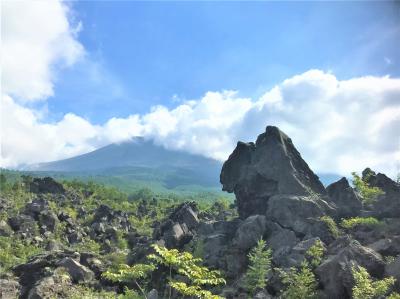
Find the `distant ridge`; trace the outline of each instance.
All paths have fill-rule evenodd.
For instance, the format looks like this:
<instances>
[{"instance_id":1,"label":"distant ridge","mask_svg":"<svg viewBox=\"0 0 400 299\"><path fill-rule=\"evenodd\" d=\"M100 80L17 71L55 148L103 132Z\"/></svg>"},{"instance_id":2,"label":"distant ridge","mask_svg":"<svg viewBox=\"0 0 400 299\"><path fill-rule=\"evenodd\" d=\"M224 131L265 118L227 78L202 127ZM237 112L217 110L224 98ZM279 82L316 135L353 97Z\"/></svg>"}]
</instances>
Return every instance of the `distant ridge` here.
<instances>
[{"instance_id":1,"label":"distant ridge","mask_svg":"<svg viewBox=\"0 0 400 299\"><path fill-rule=\"evenodd\" d=\"M221 162L216 160L178 150L170 150L156 144L151 140L147 140L141 137L137 137L132 140L120 143L111 144L85 154L70 158L52 162L42 163L30 166L27 170L38 172L52 172L75 173L128 176L136 180L145 181L161 180L168 187L175 187L181 185L197 185L209 187L219 187L219 174L222 164Z\"/></svg>"},{"instance_id":2,"label":"distant ridge","mask_svg":"<svg viewBox=\"0 0 400 299\"><path fill-rule=\"evenodd\" d=\"M213 159L179 150L170 150L142 137L136 137L131 140L120 143L111 144L88 153L67 159L27 166L26 170L38 173L69 177L94 177L103 181L114 183L119 186L124 185L128 190L134 185L157 187L172 189L184 186L188 188L206 187L221 191L221 186L219 182L219 176L222 166L221 162ZM325 174L320 176L321 181L325 186L335 181L341 177L334 174Z\"/></svg>"}]
</instances>

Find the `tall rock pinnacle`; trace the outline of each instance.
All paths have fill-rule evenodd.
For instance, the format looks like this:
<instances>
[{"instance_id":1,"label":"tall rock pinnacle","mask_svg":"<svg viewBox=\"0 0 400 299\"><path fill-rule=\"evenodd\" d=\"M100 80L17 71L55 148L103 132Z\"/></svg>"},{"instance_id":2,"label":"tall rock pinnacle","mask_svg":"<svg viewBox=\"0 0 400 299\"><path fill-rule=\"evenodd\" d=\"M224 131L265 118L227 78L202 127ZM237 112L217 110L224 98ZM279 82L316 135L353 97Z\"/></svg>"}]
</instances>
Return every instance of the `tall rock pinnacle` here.
<instances>
[{"instance_id":1,"label":"tall rock pinnacle","mask_svg":"<svg viewBox=\"0 0 400 299\"><path fill-rule=\"evenodd\" d=\"M272 126L268 126L263 134L259 135L255 144L252 142L248 143L238 142L237 146L223 166L220 177L220 181L223 186L223 191L234 192L237 200L239 215L242 219L255 214L264 214L267 208L269 198L274 195L279 194L304 195L309 195L313 193L322 194L326 193L325 188L319 180L318 176L314 174L295 147L290 138L276 127Z\"/></svg>"}]
</instances>

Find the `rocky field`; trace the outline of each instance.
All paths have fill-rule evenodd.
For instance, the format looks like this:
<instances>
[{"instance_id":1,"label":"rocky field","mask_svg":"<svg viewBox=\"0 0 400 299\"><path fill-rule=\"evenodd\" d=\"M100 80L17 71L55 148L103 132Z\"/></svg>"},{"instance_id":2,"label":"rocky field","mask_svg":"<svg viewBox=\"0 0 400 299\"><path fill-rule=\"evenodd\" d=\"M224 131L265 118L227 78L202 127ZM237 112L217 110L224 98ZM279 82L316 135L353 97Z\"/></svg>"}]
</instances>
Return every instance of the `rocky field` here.
<instances>
[{"instance_id":1,"label":"rocky field","mask_svg":"<svg viewBox=\"0 0 400 299\"><path fill-rule=\"evenodd\" d=\"M26 176L11 179L2 174L0 205L0 298L278 298L400 298L400 188L400 184L385 175L366 168L360 176L354 173L352 183L343 178L325 188L295 148L290 138L275 127L268 127L255 143L239 143L222 168L220 179L224 191L236 194L235 204L222 200L207 203L187 202L173 198L158 198L142 192L132 197L113 189L91 183L73 182L58 182L50 178L33 178Z\"/></svg>"}]
</instances>

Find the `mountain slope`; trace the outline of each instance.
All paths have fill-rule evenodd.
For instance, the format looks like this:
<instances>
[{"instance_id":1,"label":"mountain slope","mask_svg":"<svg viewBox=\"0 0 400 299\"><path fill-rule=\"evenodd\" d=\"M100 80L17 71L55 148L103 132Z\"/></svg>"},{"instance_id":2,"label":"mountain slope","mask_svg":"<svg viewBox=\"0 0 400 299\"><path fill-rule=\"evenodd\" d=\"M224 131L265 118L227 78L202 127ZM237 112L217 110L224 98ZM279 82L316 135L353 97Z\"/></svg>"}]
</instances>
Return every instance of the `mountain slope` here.
<instances>
[{"instance_id":1,"label":"mountain slope","mask_svg":"<svg viewBox=\"0 0 400 299\"><path fill-rule=\"evenodd\" d=\"M111 144L89 153L67 159L47 163L43 163L30 167L31 171L58 172L69 174L107 176L116 177L123 180L127 183L131 182L135 183L140 182L159 182L165 187L169 189L179 186L194 185L208 187L219 187L219 174L221 167L221 162L198 155L191 154L186 152L174 150L169 150L157 145L152 141L146 140L142 138L136 138L130 141L118 144Z\"/></svg>"}]
</instances>

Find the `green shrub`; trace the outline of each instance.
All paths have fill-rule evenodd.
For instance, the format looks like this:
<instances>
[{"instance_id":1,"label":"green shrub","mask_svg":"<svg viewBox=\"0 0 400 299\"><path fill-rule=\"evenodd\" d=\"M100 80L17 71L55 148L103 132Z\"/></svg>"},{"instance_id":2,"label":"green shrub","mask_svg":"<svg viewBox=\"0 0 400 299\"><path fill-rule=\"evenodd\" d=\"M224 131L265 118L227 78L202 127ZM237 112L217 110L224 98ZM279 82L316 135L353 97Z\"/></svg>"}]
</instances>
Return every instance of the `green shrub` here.
<instances>
[{"instance_id":1,"label":"green shrub","mask_svg":"<svg viewBox=\"0 0 400 299\"><path fill-rule=\"evenodd\" d=\"M340 236L340 232L338 227L337 226L336 222L329 216L322 216L321 215L320 220L326 224L329 230L335 238L338 238Z\"/></svg>"},{"instance_id":2,"label":"green shrub","mask_svg":"<svg viewBox=\"0 0 400 299\"><path fill-rule=\"evenodd\" d=\"M310 265L314 268L315 268L320 265L321 262L324 254L325 250L323 243L319 240L318 240L307 250L306 255L307 259L308 258Z\"/></svg>"},{"instance_id":3,"label":"green shrub","mask_svg":"<svg viewBox=\"0 0 400 299\"><path fill-rule=\"evenodd\" d=\"M116 298L121 299L121 295L117 296L114 292L100 291L95 290L81 285L75 285L69 289L66 299L118 299ZM125 298L123 299L127 299L129 298Z\"/></svg>"},{"instance_id":4,"label":"green shrub","mask_svg":"<svg viewBox=\"0 0 400 299\"><path fill-rule=\"evenodd\" d=\"M74 244L73 249L79 252L90 252L99 253L101 248L100 244L95 241L95 240L88 238L87 239L83 239L82 242Z\"/></svg>"},{"instance_id":5,"label":"green shrub","mask_svg":"<svg viewBox=\"0 0 400 299\"><path fill-rule=\"evenodd\" d=\"M28 258L43 251L41 247L27 243L14 237L6 237L0 236L0 272L3 272L16 265L26 262Z\"/></svg>"},{"instance_id":6,"label":"green shrub","mask_svg":"<svg viewBox=\"0 0 400 299\"><path fill-rule=\"evenodd\" d=\"M166 266L169 270L169 283L170 289L169 297L171 297L171 287L184 296L195 297L201 299L218 299L222 297L214 295L203 287L207 285L214 286L227 283L221 276L220 271L210 270L206 267L200 265L202 259L193 257L193 255L188 252L183 252L181 253L175 249L168 250L167 248L156 245L152 245L156 252L156 254L149 255L148 258L161 265ZM172 271L174 271L186 278L185 282L172 279Z\"/></svg>"},{"instance_id":7,"label":"green shrub","mask_svg":"<svg viewBox=\"0 0 400 299\"><path fill-rule=\"evenodd\" d=\"M392 277L382 279L384 280L379 280L373 281L370 276L366 269L360 266L353 266L352 271L353 276L355 284L352 290L353 294L353 299L371 299L380 298L386 295L389 290L393 285L395 283L395 279Z\"/></svg>"},{"instance_id":8,"label":"green shrub","mask_svg":"<svg viewBox=\"0 0 400 299\"><path fill-rule=\"evenodd\" d=\"M378 187L373 187L369 186L368 181L367 183L368 177L362 179L356 172L352 172L353 180L352 182L356 190L361 196L361 200L362 200L364 204L371 204L375 202L378 198L381 195L385 193Z\"/></svg>"},{"instance_id":9,"label":"green shrub","mask_svg":"<svg viewBox=\"0 0 400 299\"><path fill-rule=\"evenodd\" d=\"M152 224L154 220L150 216L138 217L134 215L129 216L129 218L131 224L137 231L140 235L151 237L153 233L153 229L151 225Z\"/></svg>"},{"instance_id":10,"label":"green shrub","mask_svg":"<svg viewBox=\"0 0 400 299\"><path fill-rule=\"evenodd\" d=\"M354 218L344 219L343 219L340 225L344 228L347 229L351 229L356 227L357 226L361 225L369 227L374 227L378 226L382 224L380 221L373 217L352 217Z\"/></svg>"},{"instance_id":11,"label":"green shrub","mask_svg":"<svg viewBox=\"0 0 400 299\"><path fill-rule=\"evenodd\" d=\"M252 249L248 255L249 261L249 266L245 275L245 286L248 291L252 296L258 290L266 288L267 283L267 276L271 269L271 257L272 253L271 249L266 249L266 242L262 239L258 241L256 246Z\"/></svg>"},{"instance_id":12,"label":"green shrub","mask_svg":"<svg viewBox=\"0 0 400 299\"><path fill-rule=\"evenodd\" d=\"M146 292L139 283L139 280L146 278L154 269L155 271L155 266L151 264L138 264L131 266L124 264L119 264L116 268L110 269L102 274L103 277L111 281L116 282L122 282L127 283L134 282L137 287L143 295L146 298Z\"/></svg>"},{"instance_id":13,"label":"green shrub","mask_svg":"<svg viewBox=\"0 0 400 299\"><path fill-rule=\"evenodd\" d=\"M282 293L282 298L289 299L312 299L317 298L317 282L314 274L311 269L309 264L307 261L303 261L301 265L300 269L292 268L287 272L280 270L282 279L282 281L286 286L285 290Z\"/></svg>"}]
</instances>

